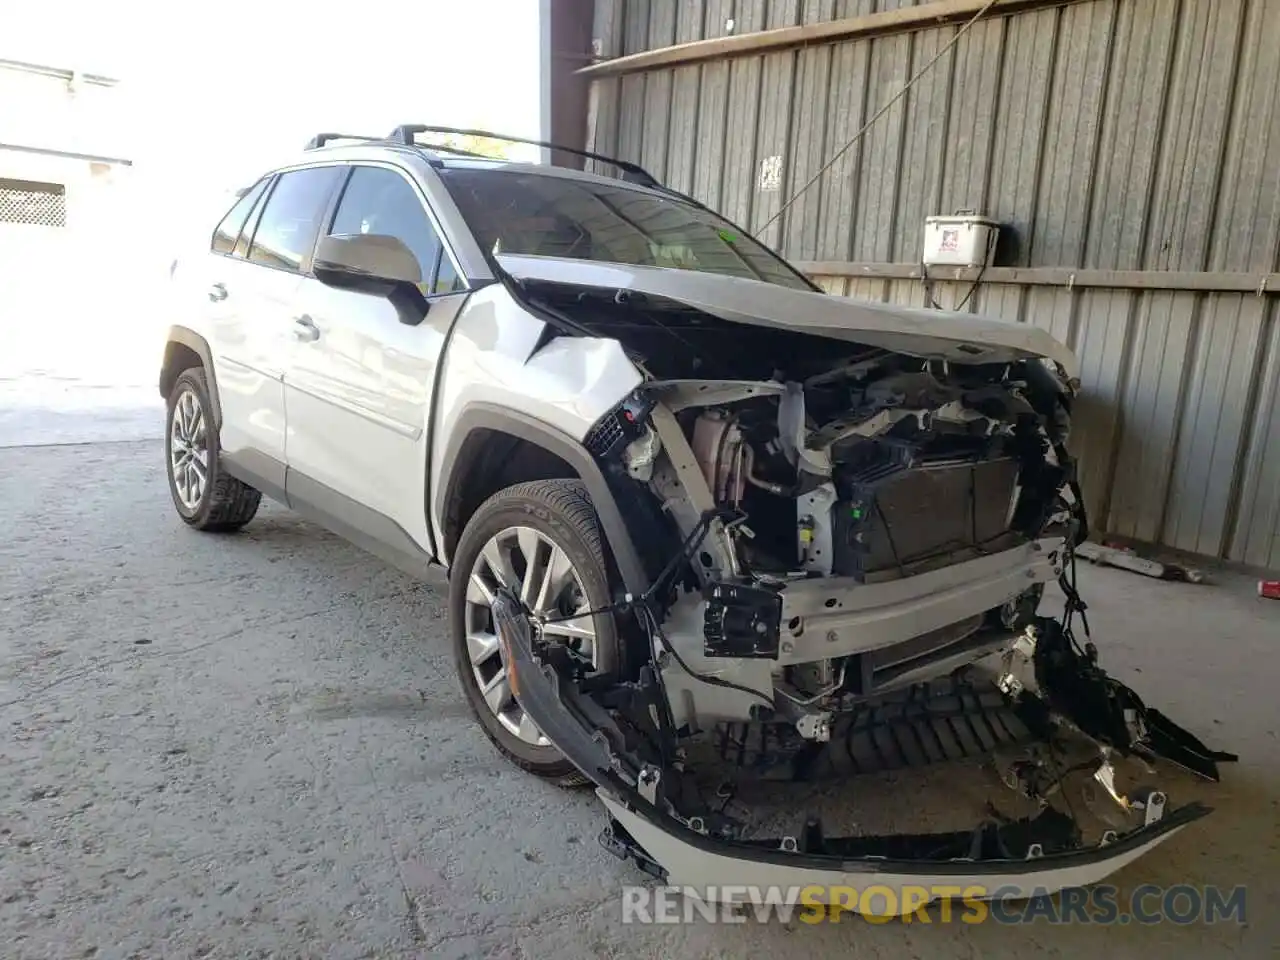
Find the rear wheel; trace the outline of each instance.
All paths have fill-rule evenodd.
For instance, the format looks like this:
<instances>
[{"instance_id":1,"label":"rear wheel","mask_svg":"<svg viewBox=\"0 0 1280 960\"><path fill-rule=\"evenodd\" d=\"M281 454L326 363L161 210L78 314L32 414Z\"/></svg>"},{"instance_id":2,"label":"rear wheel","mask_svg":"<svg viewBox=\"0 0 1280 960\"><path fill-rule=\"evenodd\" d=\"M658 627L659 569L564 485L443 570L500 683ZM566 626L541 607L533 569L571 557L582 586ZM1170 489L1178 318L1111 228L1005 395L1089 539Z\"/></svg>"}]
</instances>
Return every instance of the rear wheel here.
<instances>
[{"instance_id":1,"label":"rear wheel","mask_svg":"<svg viewBox=\"0 0 1280 960\"><path fill-rule=\"evenodd\" d=\"M257 512L261 498L260 492L229 475L222 469L217 431L213 424L207 382L203 368L189 368L178 376L168 399L165 454L169 486L174 505L184 522L197 529L207 531L234 531L245 525Z\"/></svg>"},{"instance_id":2,"label":"rear wheel","mask_svg":"<svg viewBox=\"0 0 1280 960\"><path fill-rule=\"evenodd\" d=\"M581 481L556 479L523 483L498 492L480 507L465 528L451 563L449 622L457 672L471 708L488 737L512 761L534 774L569 785L585 780L542 733L511 693L506 664L495 631L490 605L499 587L512 588L530 609L553 618L571 618L544 625L545 637L568 645L597 672L616 670L619 655L617 635L612 615L572 617L610 604L608 567L595 514Z\"/></svg>"}]
</instances>

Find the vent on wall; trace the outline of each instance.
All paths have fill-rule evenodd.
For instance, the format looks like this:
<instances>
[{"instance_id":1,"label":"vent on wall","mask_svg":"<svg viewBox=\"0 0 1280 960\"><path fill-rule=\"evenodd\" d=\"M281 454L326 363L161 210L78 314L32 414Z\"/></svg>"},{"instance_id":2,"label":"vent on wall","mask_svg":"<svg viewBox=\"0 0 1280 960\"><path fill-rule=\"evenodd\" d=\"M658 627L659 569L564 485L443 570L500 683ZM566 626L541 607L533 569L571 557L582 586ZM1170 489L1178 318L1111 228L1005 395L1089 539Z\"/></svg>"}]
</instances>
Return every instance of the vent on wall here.
<instances>
[{"instance_id":1,"label":"vent on wall","mask_svg":"<svg viewBox=\"0 0 1280 960\"><path fill-rule=\"evenodd\" d=\"M66 208L65 185L53 183L0 178L0 223L9 223L55 227L66 227Z\"/></svg>"}]
</instances>

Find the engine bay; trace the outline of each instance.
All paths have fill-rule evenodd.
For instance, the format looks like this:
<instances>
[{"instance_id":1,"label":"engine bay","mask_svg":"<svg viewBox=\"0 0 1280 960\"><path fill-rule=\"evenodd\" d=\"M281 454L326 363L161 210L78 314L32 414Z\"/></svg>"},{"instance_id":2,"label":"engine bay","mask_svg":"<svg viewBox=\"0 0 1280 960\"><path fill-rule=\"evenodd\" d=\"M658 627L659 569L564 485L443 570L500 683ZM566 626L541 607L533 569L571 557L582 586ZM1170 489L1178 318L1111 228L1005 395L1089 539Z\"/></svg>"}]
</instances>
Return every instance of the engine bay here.
<instances>
[{"instance_id":1,"label":"engine bay","mask_svg":"<svg viewBox=\"0 0 1280 960\"><path fill-rule=\"evenodd\" d=\"M1067 449L1073 386L1062 369L1038 357L994 364L951 362L781 329L732 323L684 303L632 292L534 283L538 303L580 335L617 338L645 379L640 388L590 430L583 444L605 469L646 554L658 646L677 728L693 734L725 722L784 718L806 737L822 741L843 704L953 671L1008 644L1034 613L1045 583L1058 578L1070 544L1085 533L1082 504Z\"/></svg>"},{"instance_id":2,"label":"engine bay","mask_svg":"<svg viewBox=\"0 0 1280 960\"><path fill-rule=\"evenodd\" d=\"M904 883L965 863L972 877L1013 879L1007 890L1053 889L1101 877L1210 811L1197 803L1166 811L1167 794L1149 785L1122 786L1121 763L1167 761L1212 781L1230 755L1212 750L1101 670L1076 583L1074 547L1089 535L1084 504L1067 447L1076 384L1059 362L1024 354L998 363L958 361L967 344L950 343L947 357L915 354L778 327L734 322L684 303L638 292L521 280L521 293L552 322L549 335L616 339L642 376L642 384L590 429L582 443L601 468L640 553L648 583L642 594L622 591L609 607L570 616L614 615L635 651L629 673L597 675L568 647L549 640L515 594L501 593L492 609L514 690L546 736L597 786L611 818L600 839L605 848L659 878L776 875L781 867L807 882L861 877ZM994 813L975 827L944 833L828 837L816 815L780 838L760 837L761 823L792 819L788 803L771 815L759 804L728 810L747 771L791 783L893 768L898 761L934 763L1004 751L999 777L1029 811L1023 818ZM1056 800L1082 788L1104 798L1103 830L1092 828ZM1052 582L1067 599L1061 618L1043 616L1041 599ZM738 772L711 795L709 781L729 763Z\"/></svg>"}]
</instances>

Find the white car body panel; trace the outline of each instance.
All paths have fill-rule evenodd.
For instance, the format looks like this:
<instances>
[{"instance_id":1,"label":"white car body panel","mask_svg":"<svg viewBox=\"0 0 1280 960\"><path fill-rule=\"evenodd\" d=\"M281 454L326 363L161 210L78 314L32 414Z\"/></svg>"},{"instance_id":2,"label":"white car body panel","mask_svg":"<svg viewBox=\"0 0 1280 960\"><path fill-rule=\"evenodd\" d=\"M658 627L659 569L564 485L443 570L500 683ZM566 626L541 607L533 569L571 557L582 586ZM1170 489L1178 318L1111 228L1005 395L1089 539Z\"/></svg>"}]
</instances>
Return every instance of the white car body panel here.
<instances>
[{"instance_id":1,"label":"white car body panel","mask_svg":"<svg viewBox=\"0 0 1280 960\"><path fill-rule=\"evenodd\" d=\"M301 281L299 275L207 252L189 278L191 291L205 309L198 329L210 345L222 411L221 445L228 453L257 452L284 462L285 442L285 413L282 380L288 353L290 306ZM215 302L208 298L214 284L221 284L227 297Z\"/></svg>"},{"instance_id":2,"label":"white car body panel","mask_svg":"<svg viewBox=\"0 0 1280 960\"><path fill-rule=\"evenodd\" d=\"M1033 325L989 319L962 312L942 311L863 301L790 288L751 279L686 270L533 256L501 255L497 261L515 277L639 292L674 299L729 321L786 328L808 334L856 342L912 355L963 363L997 363L1035 357L1045 357L1061 364L1072 378L1079 375L1075 354L1044 330Z\"/></svg>"},{"instance_id":3,"label":"white car body panel","mask_svg":"<svg viewBox=\"0 0 1280 960\"><path fill-rule=\"evenodd\" d=\"M432 446L432 477L438 479L447 475L447 437L468 406L483 404L511 409L542 422L575 440L581 440L592 425L643 381L641 375L617 341L588 338L560 338L536 350L546 324L516 303L502 285L492 284L472 294L459 315L449 345L448 363L442 369L435 414L442 435ZM445 492L441 483L432 482L432 523L436 532L443 531ZM447 566L450 558L441 555L438 559Z\"/></svg>"},{"instance_id":4,"label":"white car body panel","mask_svg":"<svg viewBox=\"0 0 1280 960\"><path fill-rule=\"evenodd\" d=\"M427 426L431 396L445 339L466 293L435 298L423 322L413 327L400 322L392 305L383 298L328 287L308 278L299 289L294 312L310 318L319 334L314 340L294 338L284 382L288 429L284 452L290 468L397 522L425 552L432 548L422 492L427 488Z\"/></svg>"},{"instance_id":5,"label":"white car body panel","mask_svg":"<svg viewBox=\"0 0 1280 960\"><path fill-rule=\"evenodd\" d=\"M832 888L856 891L858 897L852 912L863 912L862 893L874 889L883 894L885 887L893 893L892 903L919 905L918 891L952 887L968 887L980 879L989 896L999 890L1001 899L1018 900L1097 883L1184 829L1181 825L1154 836L1145 844L1132 846L1112 857L1066 858L1056 867L1050 859L1028 861L1020 871L1011 863L1007 873L983 872L928 873L926 867L908 873L869 865L864 871L834 870L783 864L694 848L634 813L602 788L596 792L608 810L644 850L666 869L668 885L718 893L727 902L748 902L749 891L780 890L786 903L801 902L795 898L804 890L806 903L831 903ZM884 901L868 898L873 908Z\"/></svg>"}]
</instances>

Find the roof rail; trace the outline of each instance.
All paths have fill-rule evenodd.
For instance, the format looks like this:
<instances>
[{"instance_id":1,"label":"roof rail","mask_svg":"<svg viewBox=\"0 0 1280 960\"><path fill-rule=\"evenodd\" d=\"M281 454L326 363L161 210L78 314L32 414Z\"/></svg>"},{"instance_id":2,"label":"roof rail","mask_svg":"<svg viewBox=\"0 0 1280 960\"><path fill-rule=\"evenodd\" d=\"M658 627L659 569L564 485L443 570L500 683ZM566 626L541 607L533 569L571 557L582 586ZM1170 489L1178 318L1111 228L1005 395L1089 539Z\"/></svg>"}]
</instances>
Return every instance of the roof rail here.
<instances>
[{"instance_id":1,"label":"roof rail","mask_svg":"<svg viewBox=\"0 0 1280 960\"><path fill-rule=\"evenodd\" d=\"M406 146L421 146L427 149L434 149L430 144L416 144L415 135L423 133L434 133L481 137L500 141L525 144L562 152L610 164L622 171L624 180L653 188L666 189L660 181L638 164L585 150L545 141L499 134L483 130L424 125L402 125L396 127L386 139ZM467 153L443 145L442 152Z\"/></svg>"},{"instance_id":2,"label":"roof rail","mask_svg":"<svg viewBox=\"0 0 1280 960\"><path fill-rule=\"evenodd\" d=\"M387 138L363 135L354 135L339 133L331 133L327 132L318 134L309 140L304 148L306 150L316 149L325 146L329 141L338 140L382 141Z\"/></svg>"}]
</instances>

